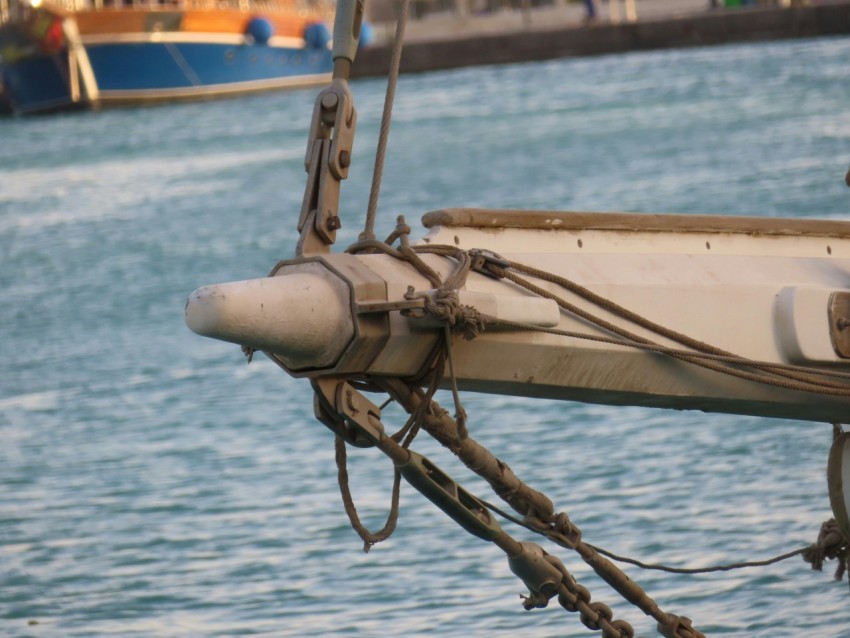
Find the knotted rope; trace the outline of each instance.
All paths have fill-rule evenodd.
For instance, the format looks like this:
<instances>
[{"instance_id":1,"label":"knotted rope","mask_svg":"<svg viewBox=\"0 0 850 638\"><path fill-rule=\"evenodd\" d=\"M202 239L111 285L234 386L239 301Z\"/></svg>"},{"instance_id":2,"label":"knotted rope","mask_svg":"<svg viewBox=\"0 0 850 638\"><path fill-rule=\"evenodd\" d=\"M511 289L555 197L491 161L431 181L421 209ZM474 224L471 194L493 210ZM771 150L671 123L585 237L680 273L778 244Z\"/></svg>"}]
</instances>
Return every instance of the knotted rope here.
<instances>
[{"instance_id":1,"label":"knotted rope","mask_svg":"<svg viewBox=\"0 0 850 638\"><path fill-rule=\"evenodd\" d=\"M850 541L838 526L837 521L833 518L824 522L820 529L816 543L807 548L802 553L803 559L810 564L813 570L822 571L824 561L834 559L838 561L834 577L836 581L842 580L845 573L850 567ZM850 584L850 577L847 582Z\"/></svg>"}]
</instances>

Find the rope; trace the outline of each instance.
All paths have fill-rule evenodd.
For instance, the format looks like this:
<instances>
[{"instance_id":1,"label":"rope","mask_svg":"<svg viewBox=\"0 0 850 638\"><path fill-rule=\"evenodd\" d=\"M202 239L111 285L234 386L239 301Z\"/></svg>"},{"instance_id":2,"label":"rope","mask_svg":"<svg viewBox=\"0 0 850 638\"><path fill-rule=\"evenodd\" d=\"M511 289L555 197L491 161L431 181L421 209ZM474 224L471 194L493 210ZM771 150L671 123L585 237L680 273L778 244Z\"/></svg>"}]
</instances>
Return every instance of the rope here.
<instances>
[{"instance_id":1,"label":"rope","mask_svg":"<svg viewBox=\"0 0 850 638\"><path fill-rule=\"evenodd\" d=\"M400 64L404 36L409 10L409 0L402 1L392 49L390 67L380 129L373 176L364 229L359 237L362 241L374 239L374 228L381 183L383 168L391 121L391 117Z\"/></svg>"},{"instance_id":2,"label":"rope","mask_svg":"<svg viewBox=\"0 0 850 638\"><path fill-rule=\"evenodd\" d=\"M797 549L771 558L757 561L747 561L713 566L702 568L683 568L671 567L661 564L655 564L645 563L635 559L618 555L598 547L593 546L599 553L619 562L630 564L645 570L653 570L676 574L687 574L691 575L729 571L746 568L769 566L796 556L802 555L809 551L809 547Z\"/></svg>"},{"instance_id":3,"label":"rope","mask_svg":"<svg viewBox=\"0 0 850 638\"><path fill-rule=\"evenodd\" d=\"M800 391L839 396L850 396L850 387L813 377L817 370L748 360L677 332L653 322L569 280L511 261L506 269L497 263L485 263L486 272L507 280L535 294L555 301L561 309L621 338L617 339L502 321L458 304L458 290L463 287L473 262L469 252L452 246L408 246L409 229L401 216L390 240L400 239L401 246L397 249L363 238L347 252L380 251L408 262L437 289L432 295L409 288L405 299L423 298L425 309L405 312L431 314L444 322L443 336L430 357L427 376L417 381L428 380L427 393L411 380L373 378L370 382L384 389L412 415L404 429L415 433L420 426L451 451L470 469L489 482L496 493L524 518L520 524L579 554L593 570L627 600L658 621L658 629L664 636L682 638L703 636L686 617L666 613L609 558L649 569L692 574L768 565L801 554L818 570L826 558L840 558L837 577L841 577L850 565L850 543L832 528L822 529L817 544L766 560L696 569L676 568L644 563L603 550L581 540L581 530L571 522L566 513L556 513L552 501L520 480L509 467L468 435L465 414L457 390L451 347L451 333L459 333L471 340L490 324L625 345L670 356L712 370L752 381ZM661 345L595 315L519 276L518 272L551 282L622 318L694 350L682 350ZM558 598L565 610L582 610L582 622L596 630L611 619L610 609L600 604L586 605L590 600L565 587ZM454 420L432 398L448 364L457 416ZM453 259L456 265L445 280L416 253L432 253Z\"/></svg>"},{"instance_id":4,"label":"rope","mask_svg":"<svg viewBox=\"0 0 850 638\"><path fill-rule=\"evenodd\" d=\"M835 396L850 396L850 388L846 384L834 383L815 378L813 374L843 378L850 376L840 372L823 372L798 366L756 361L741 357L697 340L654 322L596 294L571 280L515 262L509 262L510 268L555 284L614 314L683 345L694 348L696 351L684 351L665 347L597 316L534 284L508 269L492 264L487 270L541 297L552 299L564 310L600 328L628 340L618 344L659 352L707 369L746 380L796 391ZM605 342L607 338L524 324L501 321L490 318L495 325ZM468 252L451 246L417 246L416 251L460 259ZM736 369L733 365L747 367L763 374ZM709 360L714 359L731 365L719 365Z\"/></svg>"},{"instance_id":5,"label":"rope","mask_svg":"<svg viewBox=\"0 0 850 638\"><path fill-rule=\"evenodd\" d=\"M338 482L345 510L351 524L364 543L363 549L367 554L372 546L389 538L395 529L398 520L400 487L400 475L398 471L394 472L391 507L386 523L382 529L374 533L370 532L361 522L350 491L347 469L347 456L345 442L343 438L337 435L335 439L335 457L338 470Z\"/></svg>"},{"instance_id":6,"label":"rope","mask_svg":"<svg viewBox=\"0 0 850 638\"><path fill-rule=\"evenodd\" d=\"M600 296L577 283L565 278L522 264L511 262L510 267L515 270L558 285L595 304L600 307L644 328L701 352L712 354L728 356L735 356L733 354L700 341L661 325L631 311L610 300ZM782 364L767 364L759 365L742 358L741 361L748 361L748 365L755 368L770 368L772 372L794 379L810 383L810 378L794 374L792 370ZM524 287L527 283L519 277L511 276L506 272L506 278Z\"/></svg>"},{"instance_id":7,"label":"rope","mask_svg":"<svg viewBox=\"0 0 850 638\"><path fill-rule=\"evenodd\" d=\"M847 538L839 527L835 519L830 519L822 524L818 537L817 542L803 552L803 559L810 564L813 570L822 571L824 560L838 559L838 562L834 576L835 580L840 581L850 566L850 539ZM850 577L847 582L850 583Z\"/></svg>"},{"instance_id":8,"label":"rope","mask_svg":"<svg viewBox=\"0 0 850 638\"><path fill-rule=\"evenodd\" d=\"M500 320L485 314L479 314L479 318L489 325L537 332L623 346L666 355L701 367L746 380L797 391L836 396L850 396L850 387L843 385L826 382L801 382L785 381L736 369L732 367L713 364L711 361L715 361L758 369L758 362L733 355L720 355L688 351L662 346L647 340L617 339L551 328L545 328L530 324Z\"/></svg>"},{"instance_id":9,"label":"rope","mask_svg":"<svg viewBox=\"0 0 850 638\"><path fill-rule=\"evenodd\" d=\"M451 336L449 327L447 326L444 331L444 339L451 382L452 395L456 408L455 419L457 423L457 433L458 441L461 442L468 437L468 431L466 425L467 415L465 410L462 405L457 385L454 369L453 357L451 345Z\"/></svg>"},{"instance_id":10,"label":"rope","mask_svg":"<svg viewBox=\"0 0 850 638\"><path fill-rule=\"evenodd\" d=\"M745 568L768 566L796 556L803 555L812 550L817 544L798 549L764 560L740 562L729 564L719 565L702 568L687 568L671 567L666 565L646 563L629 557L619 555L595 545L588 545L601 554L616 561L633 565L642 569L661 571L677 574L699 574L733 570ZM545 536L544 532L503 510L497 506L478 497L481 504L506 520L532 531Z\"/></svg>"}]
</instances>

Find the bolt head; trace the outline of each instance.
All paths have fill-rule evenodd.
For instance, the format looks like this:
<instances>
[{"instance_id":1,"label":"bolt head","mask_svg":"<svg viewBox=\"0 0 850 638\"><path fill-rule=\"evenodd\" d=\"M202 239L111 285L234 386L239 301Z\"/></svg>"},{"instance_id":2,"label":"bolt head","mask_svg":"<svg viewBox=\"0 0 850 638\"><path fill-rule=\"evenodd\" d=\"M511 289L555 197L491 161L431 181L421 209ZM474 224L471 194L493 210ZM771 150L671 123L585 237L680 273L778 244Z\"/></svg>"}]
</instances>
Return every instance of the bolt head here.
<instances>
[{"instance_id":1,"label":"bolt head","mask_svg":"<svg viewBox=\"0 0 850 638\"><path fill-rule=\"evenodd\" d=\"M338 96L334 93L326 93L321 100L322 107L329 110L336 109L338 104L339 100Z\"/></svg>"}]
</instances>

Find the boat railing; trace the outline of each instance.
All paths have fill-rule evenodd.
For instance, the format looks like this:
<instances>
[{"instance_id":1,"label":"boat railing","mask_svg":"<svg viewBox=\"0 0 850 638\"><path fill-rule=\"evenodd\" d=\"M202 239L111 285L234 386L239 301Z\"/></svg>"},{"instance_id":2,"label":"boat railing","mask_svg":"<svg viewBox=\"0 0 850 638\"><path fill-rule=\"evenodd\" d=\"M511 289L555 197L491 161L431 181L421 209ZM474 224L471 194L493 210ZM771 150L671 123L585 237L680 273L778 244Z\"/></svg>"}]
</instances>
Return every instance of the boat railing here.
<instances>
[{"instance_id":1,"label":"boat railing","mask_svg":"<svg viewBox=\"0 0 850 638\"><path fill-rule=\"evenodd\" d=\"M153 0L43 0L43 4L52 6L67 13L86 11L115 10L142 10L170 8L183 11L190 10L210 11L219 10L235 10L245 12L258 12L277 13L283 10L305 14L319 14L328 15L333 11L335 4L332 0ZM26 18L35 6L42 4L41 0L0 0L0 24L17 21Z\"/></svg>"}]
</instances>

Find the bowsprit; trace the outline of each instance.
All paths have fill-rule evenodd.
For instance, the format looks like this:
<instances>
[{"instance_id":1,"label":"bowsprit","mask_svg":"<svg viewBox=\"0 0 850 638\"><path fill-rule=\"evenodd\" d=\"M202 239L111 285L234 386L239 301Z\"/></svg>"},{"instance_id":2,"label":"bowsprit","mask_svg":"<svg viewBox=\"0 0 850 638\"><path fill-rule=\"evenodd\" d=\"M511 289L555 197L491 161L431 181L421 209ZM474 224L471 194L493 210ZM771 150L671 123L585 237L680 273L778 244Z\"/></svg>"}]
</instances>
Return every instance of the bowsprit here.
<instances>
[{"instance_id":1,"label":"bowsprit","mask_svg":"<svg viewBox=\"0 0 850 638\"><path fill-rule=\"evenodd\" d=\"M207 286L194 292L186 302L185 321L198 334L239 344L250 355L260 350L291 375L312 384L316 419L334 434L344 506L366 549L390 536L396 523L399 485L402 478L470 534L505 551L509 568L528 587L525 609L545 607L552 598L606 638L634 636L633 628L576 581L563 562L537 544L517 541L495 520L497 515L575 553L627 601L654 619L662 636L703 636L688 618L666 611L610 559L645 567L690 573L766 564L801 554L817 569L829 558L839 559L839 576L848 562L850 446L840 426L850 414L850 222L760 218L465 209L446 209L424 215L425 234L416 241L403 217L386 241L375 240L373 229L407 7L401 12L366 223L358 241L339 254L330 252L340 225L339 196L352 159L356 114L348 81L363 12L360 2L340 2L334 34L334 78L316 100L305 162L308 174L294 258L279 262L265 278ZM836 518L822 528L818 542L775 559L695 570L665 568L615 556L585 541L579 527L547 497L518 478L508 465L476 441L459 395L463 391L778 417L835 424L835 441L829 461L830 499ZM361 524L347 485L346 445L378 449L396 468L393 507L385 527L374 534ZM505 512L469 491L410 445L421 431L435 438L489 484L514 512ZM398 403L410 417L389 434L379 407L367 394ZM454 415L433 401L438 388L453 390Z\"/></svg>"}]
</instances>

